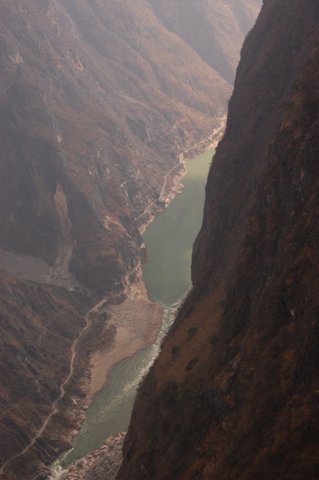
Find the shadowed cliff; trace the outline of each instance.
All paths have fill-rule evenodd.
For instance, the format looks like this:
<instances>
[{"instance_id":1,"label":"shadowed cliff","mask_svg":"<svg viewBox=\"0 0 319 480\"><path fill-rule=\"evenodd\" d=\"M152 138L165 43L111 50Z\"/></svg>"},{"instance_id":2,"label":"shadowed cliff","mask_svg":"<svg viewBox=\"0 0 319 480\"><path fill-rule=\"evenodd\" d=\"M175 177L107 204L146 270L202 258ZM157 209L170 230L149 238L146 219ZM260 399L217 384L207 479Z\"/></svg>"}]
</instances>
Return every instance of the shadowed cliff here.
<instances>
[{"instance_id":1,"label":"shadowed cliff","mask_svg":"<svg viewBox=\"0 0 319 480\"><path fill-rule=\"evenodd\" d=\"M267 0L256 25L246 40L237 74L234 93L229 106L229 116L225 135L219 147L208 179L203 224L194 247L192 273L194 287L185 302L154 366L140 388L124 450L124 462L117 479L232 480L272 479L293 480L315 479L318 475L318 341L319 323L318 277L319 269L318 246L318 229L319 81L319 4L313 0Z\"/></svg>"}]
</instances>

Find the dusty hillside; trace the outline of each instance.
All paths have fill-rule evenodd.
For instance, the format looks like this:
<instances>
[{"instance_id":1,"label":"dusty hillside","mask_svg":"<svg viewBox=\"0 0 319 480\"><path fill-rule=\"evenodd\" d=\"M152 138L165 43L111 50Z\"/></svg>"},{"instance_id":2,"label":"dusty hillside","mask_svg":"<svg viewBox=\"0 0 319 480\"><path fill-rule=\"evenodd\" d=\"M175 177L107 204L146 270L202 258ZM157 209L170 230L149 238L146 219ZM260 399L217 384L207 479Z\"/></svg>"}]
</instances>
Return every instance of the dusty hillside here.
<instances>
[{"instance_id":1,"label":"dusty hillside","mask_svg":"<svg viewBox=\"0 0 319 480\"><path fill-rule=\"evenodd\" d=\"M312 0L267 0L253 31L245 43L230 106L226 134L220 145L208 179L203 226L195 245L193 259L193 290L186 301L154 367L140 388L124 450L124 462L117 479L190 480L315 479L318 475L318 283L319 263L317 243L318 233L318 214L319 54L319 4Z\"/></svg>"},{"instance_id":2,"label":"dusty hillside","mask_svg":"<svg viewBox=\"0 0 319 480\"><path fill-rule=\"evenodd\" d=\"M262 2L261 0L214 0L200 0L195 2L190 0L149 0L157 14L167 28L178 35L198 53L203 60L207 63L225 79L232 83L234 79L241 47L247 33L251 28L260 10Z\"/></svg>"},{"instance_id":3,"label":"dusty hillside","mask_svg":"<svg viewBox=\"0 0 319 480\"><path fill-rule=\"evenodd\" d=\"M0 267L1 335L0 436L2 448L0 454L0 476L9 479L46 477L42 467L66 447L79 424L81 406L87 380L88 347L95 345L94 335L100 336L101 318L86 340L86 347L76 341L86 325L85 313L103 296L121 298L128 285L138 279L145 254L139 232L157 211L163 208L172 193L173 179L165 176L175 167L174 173L180 173L179 154L208 138L226 107L232 86L198 54L186 40L168 30L148 1L56 0L3 0L0 5ZM70 380L60 389L71 372ZM73 353L76 360L70 369ZM80 386L74 389L75 379Z\"/></svg>"}]
</instances>

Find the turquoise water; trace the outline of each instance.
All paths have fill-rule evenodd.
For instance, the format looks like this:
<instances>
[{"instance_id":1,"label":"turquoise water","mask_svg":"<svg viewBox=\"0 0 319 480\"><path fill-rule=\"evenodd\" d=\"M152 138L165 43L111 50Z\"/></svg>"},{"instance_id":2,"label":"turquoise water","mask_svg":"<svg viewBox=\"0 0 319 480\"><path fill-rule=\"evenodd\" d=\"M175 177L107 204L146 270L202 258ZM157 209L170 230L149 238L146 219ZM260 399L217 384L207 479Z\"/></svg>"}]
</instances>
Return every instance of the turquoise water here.
<instances>
[{"instance_id":1,"label":"turquoise water","mask_svg":"<svg viewBox=\"0 0 319 480\"><path fill-rule=\"evenodd\" d=\"M213 153L213 151L209 151L187 162L187 174L182 181L184 187L182 193L178 194L165 211L155 218L144 234L144 239L148 252L148 260L144 268L143 277L151 298L166 305L170 305L178 300L190 286L191 280L190 275L192 247L202 222L206 180Z\"/></svg>"},{"instance_id":2,"label":"turquoise water","mask_svg":"<svg viewBox=\"0 0 319 480\"><path fill-rule=\"evenodd\" d=\"M184 186L183 190L171 203L166 210L157 217L149 226L143 238L148 251L148 259L144 269L144 279L151 298L163 304L164 312L163 324L159 335L154 345L119 363L112 368L109 378L105 386L95 397L88 411L80 432L74 443L74 447L61 461L62 466L66 467L102 445L106 437L116 434L127 429L138 385L158 354L161 342L172 323L179 303L191 285L190 272L192 246L201 225L202 219L206 180L213 152L209 151L187 162L187 173L182 182Z\"/></svg>"}]
</instances>

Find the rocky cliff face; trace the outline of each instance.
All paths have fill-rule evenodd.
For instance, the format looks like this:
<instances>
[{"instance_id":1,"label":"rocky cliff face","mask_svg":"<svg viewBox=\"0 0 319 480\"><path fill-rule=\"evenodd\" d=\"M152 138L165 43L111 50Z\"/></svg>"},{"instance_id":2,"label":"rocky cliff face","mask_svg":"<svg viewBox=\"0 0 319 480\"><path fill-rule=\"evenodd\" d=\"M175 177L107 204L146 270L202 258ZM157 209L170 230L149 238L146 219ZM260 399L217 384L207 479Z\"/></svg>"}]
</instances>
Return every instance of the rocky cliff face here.
<instances>
[{"instance_id":1,"label":"rocky cliff face","mask_svg":"<svg viewBox=\"0 0 319 480\"><path fill-rule=\"evenodd\" d=\"M3 0L0 6L0 223L0 315L1 342L0 431L0 477L11 479L45 477L41 464L46 464L67 446L78 425L86 391L88 351L96 335L101 333L99 320L95 325L85 313L101 298L121 295L127 286L138 277L144 254L140 233L144 225L164 206L172 182L168 172L180 173L179 154L208 137L217 124L231 90L230 82L209 64L191 42L167 28L151 2L85 0ZM230 20L237 29L239 20L231 15ZM246 12L243 5L238 16ZM233 41L234 52L239 48Z\"/></svg>"},{"instance_id":2,"label":"rocky cliff face","mask_svg":"<svg viewBox=\"0 0 319 480\"><path fill-rule=\"evenodd\" d=\"M230 105L226 134L219 147L208 180L203 225L194 248L193 261L193 289L183 306L152 370L140 388L124 450L124 462L117 479L202 479L315 479L318 474L318 294L318 211L319 55L319 3L312 0L268 0L244 46Z\"/></svg>"}]
</instances>

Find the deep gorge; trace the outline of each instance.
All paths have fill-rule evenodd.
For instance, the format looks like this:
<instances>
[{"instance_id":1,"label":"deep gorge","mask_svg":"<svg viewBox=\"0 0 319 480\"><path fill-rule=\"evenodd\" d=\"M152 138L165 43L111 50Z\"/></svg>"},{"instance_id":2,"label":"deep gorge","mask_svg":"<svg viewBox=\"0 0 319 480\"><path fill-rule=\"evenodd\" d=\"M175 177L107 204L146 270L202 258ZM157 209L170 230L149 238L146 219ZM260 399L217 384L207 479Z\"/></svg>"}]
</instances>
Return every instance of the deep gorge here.
<instances>
[{"instance_id":1,"label":"deep gorge","mask_svg":"<svg viewBox=\"0 0 319 480\"><path fill-rule=\"evenodd\" d=\"M179 304L189 289L191 284L190 268L191 264L191 249L202 220L204 197L204 189L209 167L212 161L213 149L191 160L186 163L187 174L182 179L183 190L175 198L163 213L158 216L147 229L143 237L148 253L148 259L144 268L144 279L150 298L162 304L164 309L162 327L155 344L114 366L111 371L105 386L96 396L88 412L79 437L75 440L74 451L62 459L62 465L66 466L100 447L107 437L116 435L127 430L137 387L141 380L145 375L158 354L163 337L171 326ZM163 274L158 282L158 261L162 264ZM176 263L172 263L173 256Z\"/></svg>"},{"instance_id":2,"label":"deep gorge","mask_svg":"<svg viewBox=\"0 0 319 480\"><path fill-rule=\"evenodd\" d=\"M124 444L124 460L117 479L187 480L248 479L315 479L318 475L318 306L317 283L319 263L317 246L318 178L318 87L319 2L267 0L243 47L229 109L225 135L219 145L207 182L203 224L194 246L192 264L193 288L186 299L155 363L139 390L128 434Z\"/></svg>"},{"instance_id":3,"label":"deep gorge","mask_svg":"<svg viewBox=\"0 0 319 480\"><path fill-rule=\"evenodd\" d=\"M178 191L184 158L191 158L208 148L225 115L234 77L235 81L225 132L208 175L203 221L192 252L191 288L152 368L140 386L124 447L124 460L117 479L202 480L272 478L300 480L317 478L318 327L317 170L318 146L318 6L316 0L201 0L194 2L140 0L136 2L93 0L3 0L0 7L0 330L0 476L6 480L45 480L52 462L71 447L94 393L102 386L111 366L118 363L110 378L123 374L121 359L132 356L154 342L161 320L162 308L148 299L141 272L147 256L143 238L145 228L156 216L159 222L170 210L163 211ZM157 280L151 296L173 306L189 284L188 271L178 280L177 268L191 252L189 246L182 246L197 206L191 204L181 215L181 238L174 234L175 254L167 231L162 242L154 224L153 241L163 248L163 257L143 274ZM95 454L93 469L79 471L79 480L113 479L116 471L107 454L113 447L111 441ZM235 71L242 43L263 2L262 11L253 30L247 36L235 78ZM122 436L115 445L119 463Z\"/></svg>"}]
</instances>

